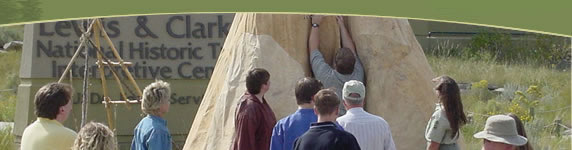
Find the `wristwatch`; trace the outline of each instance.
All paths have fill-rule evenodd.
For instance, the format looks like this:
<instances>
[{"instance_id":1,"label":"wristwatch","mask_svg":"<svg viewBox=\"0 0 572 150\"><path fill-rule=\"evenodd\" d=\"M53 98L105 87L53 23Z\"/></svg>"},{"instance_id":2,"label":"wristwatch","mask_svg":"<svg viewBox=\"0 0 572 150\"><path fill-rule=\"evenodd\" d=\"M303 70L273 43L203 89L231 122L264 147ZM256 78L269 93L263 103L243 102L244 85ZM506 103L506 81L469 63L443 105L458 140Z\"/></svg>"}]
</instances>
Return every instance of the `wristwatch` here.
<instances>
[{"instance_id":1,"label":"wristwatch","mask_svg":"<svg viewBox=\"0 0 572 150\"><path fill-rule=\"evenodd\" d=\"M312 28L318 28L319 26L320 25L316 23L312 23L311 27L312 25Z\"/></svg>"}]
</instances>

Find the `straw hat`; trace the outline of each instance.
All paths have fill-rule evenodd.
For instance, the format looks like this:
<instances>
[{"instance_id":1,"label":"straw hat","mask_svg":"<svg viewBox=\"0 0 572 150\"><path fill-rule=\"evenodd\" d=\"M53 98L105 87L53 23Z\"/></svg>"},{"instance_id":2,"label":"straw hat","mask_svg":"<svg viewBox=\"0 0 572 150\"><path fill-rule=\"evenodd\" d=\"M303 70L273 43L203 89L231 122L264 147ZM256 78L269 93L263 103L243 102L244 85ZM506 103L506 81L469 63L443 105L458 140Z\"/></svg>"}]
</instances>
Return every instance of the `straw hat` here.
<instances>
[{"instance_id":1,"label":"straw hat","mask_svg":"<svg viewBox=\"0 0 572 150\"><path fill-rule=\"evenodd\" d=\"M514 119L508 116L504 115L495 115L488 118L485 125L484 131L479 132L473 135L476 138L486 139L490 141L504 143L512 145L519 146L523 145L527 143L527 138L522 136L518 135Z\"/></svg>"}]
</instances>

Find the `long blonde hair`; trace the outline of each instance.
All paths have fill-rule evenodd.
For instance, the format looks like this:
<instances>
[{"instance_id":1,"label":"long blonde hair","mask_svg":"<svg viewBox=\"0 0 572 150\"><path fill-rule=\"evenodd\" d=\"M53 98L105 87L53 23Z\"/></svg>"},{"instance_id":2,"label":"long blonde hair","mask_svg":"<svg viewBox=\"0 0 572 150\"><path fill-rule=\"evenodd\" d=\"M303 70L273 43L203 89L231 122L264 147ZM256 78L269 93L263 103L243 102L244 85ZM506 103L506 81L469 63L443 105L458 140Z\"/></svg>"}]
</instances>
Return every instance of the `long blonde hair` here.
<instances>
[{"instance_id":1,"label":"long blonde hair","mask_svg":"<svg viewBox=\"0 0 572 150\"><path fill-rule=\"evenodd\" d=\"M117 141L115 136L113 132L105 125L101 123L93 122L89 122L79 131L72 150L114 150L118 149L117 145Z\"/></svg>"}]
</instances>

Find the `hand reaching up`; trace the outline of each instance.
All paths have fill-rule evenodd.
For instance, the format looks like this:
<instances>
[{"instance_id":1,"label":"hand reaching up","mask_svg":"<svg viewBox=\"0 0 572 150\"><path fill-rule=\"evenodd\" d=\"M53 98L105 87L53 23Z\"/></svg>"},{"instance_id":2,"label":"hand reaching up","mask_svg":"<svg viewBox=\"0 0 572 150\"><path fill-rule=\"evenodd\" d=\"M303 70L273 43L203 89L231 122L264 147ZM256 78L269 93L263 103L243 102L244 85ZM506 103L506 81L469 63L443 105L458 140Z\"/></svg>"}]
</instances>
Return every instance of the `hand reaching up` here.
<instances>
[{"instance_id":1,"label":"hand reaching up","mask_svg":"<svg viewBox=\"0 0 572 150\"><path fill-rule=\"evenodd\" d=\"M312 21L311 20L312 24L320 24L322 20L323 16L321 15L312 15L310 16Z\"/></svg>"},{"instance_id":2,"label":"hand reaching up","mask_svg":"<svg viewBox=\"0 0 572 150\"><path fill-rule=\"evenodd\" d=\"M343 16L336 16L336 19L339 26L346 25L344 24L344 20Z\"/></svg>"}]
</instances>

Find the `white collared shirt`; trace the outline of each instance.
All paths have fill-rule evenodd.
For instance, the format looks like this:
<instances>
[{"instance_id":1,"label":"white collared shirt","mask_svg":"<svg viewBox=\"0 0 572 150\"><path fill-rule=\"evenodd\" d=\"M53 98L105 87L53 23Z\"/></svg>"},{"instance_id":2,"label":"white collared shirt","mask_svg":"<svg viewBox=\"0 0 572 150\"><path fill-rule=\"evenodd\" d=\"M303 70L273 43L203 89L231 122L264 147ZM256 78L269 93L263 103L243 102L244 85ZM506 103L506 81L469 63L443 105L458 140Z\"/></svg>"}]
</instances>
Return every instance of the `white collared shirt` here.
<instances>
[{"instance_id":1,"label":"white collared shirt","mask_svg":"<svg viewBox=\"0 0 572 150\"><path fill-rule=\"evenodd\" d=\"M345 115L337 118L337 122L343 127L345 131L352 133L356 138L362 150L396 150L395 145L392 136L390 128L387 122L382 118L378 116L373 115L367 112L361 107L357 107L355 108L349 109Z\"/></svg>"}]
</instances>

